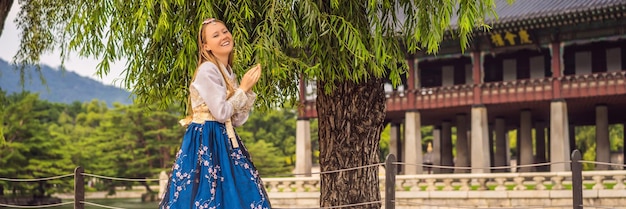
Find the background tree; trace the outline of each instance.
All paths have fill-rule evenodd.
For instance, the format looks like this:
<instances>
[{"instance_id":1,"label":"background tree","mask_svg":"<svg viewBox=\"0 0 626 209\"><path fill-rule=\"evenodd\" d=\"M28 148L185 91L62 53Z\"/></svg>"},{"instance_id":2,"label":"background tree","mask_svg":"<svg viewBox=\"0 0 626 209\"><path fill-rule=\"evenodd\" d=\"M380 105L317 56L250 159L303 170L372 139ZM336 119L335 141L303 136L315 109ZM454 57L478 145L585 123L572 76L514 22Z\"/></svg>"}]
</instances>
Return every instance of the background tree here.
<instances>
[{"instance_id":1,"label":"background tree","mask_svg":"<svg viewBox=\"0 0 626 209\"><path fill-rule=\"evenodd\" d=\"M162 170L170 171L174 154L177 150L185 130L178 124L179 116L166 111L146 111L147 108L137 105L124 106L122 105L117 105L114 111L121 116L120 121L115 121L118 130L124 130L120 138L124 141L132 142L123 148L128 155L128 159L124 159L120 162L123 166L117 165L124 168L117 175L132 178L141 178L154 177ZM149 182L140 182L146 189L149 194L155 195L156 193L150 187Z\"/></svg>"},{"instance_id":2,"label":"background tree","mask_svg":"<svg viewBox=\"0 0 626 209\"><path fill-rule=\"evenodd\" d=\"M11 178L18 178L31 179L62 175L67 174L73 168L70 162L70 156L62 150L63 143L50 140L50 135L47 131L49 124L57 121L62 107L48 102L39 100L37 95L24 92L22 93L10 95L2 101L3 110L2 119L5 122L0 125L4 132L3 136L5 140L0 143L0 176ZM62 189L62 185L67 185L67 181L63 180L46 181L31 183L0 182L0 196L4 191L4 187L10 187L13 195L23 195L28 194L37 197L42 197L51 194L46 192L48 187L53 184L58 184ZM54 190L49 190L49 192L54 192Z\"/></svg>"},{"instance_id":3,"label":"background tree","mask_svg":"<svg viewBox=\"0 0 626 209\"><path fill-rule=\"evenodd\" d=\"M597 161L596 156L597 152L596 148L597 144L596 131L596 126L575 126L575 143L574 148L579 150L583 154L582 159L588 161ZM609 125L609 130L610 152L615 153L622 151L624 144L623 136L624 126L622 125ZM583 170L594 170L596 165L591 163L583 163Z\"/></svg>"},{"instance_id":4,"label":"background tree","mask_svg":"<svg viewBox=\"0 0 626 209\"><path fill-rule=\"evenodd\" d=\"M1 89L3 88L0 88L0 117L0 146L4 146L6 143L5 137L4 134L5 123L4 122L4 116L6 113L6 107L8 106L9 102L7 99L6 92ZM0 190L0 196L2 193ZM1 190L1 186L0 189Z\"/></svg>"},{"instance_id":5,"label":"background tree","mask_svg":"<svg viewBox=\"0 0 626 209\"><path fill-rule=\"evenodd\" d=\"M175 111L173 107L168 110L162 111L155 110L144 112L145 116L145 122L147 125L145 133L143 133L148 140L145 144L147 150L150 154L151 158L147 159L149 163L151 172L157 173L163 170L169 171L174 161L174 157L179 148L185 129L179 125L178 120L183 117ZM143 109L138 105L132 105L137 109Z\"/></svg>"},{"instance_id":6,"label":"background tree","mask_svg":"<svg viewBox=\"0 0 626 209\"><path fill-rule=\"evenodd\" d=\"M1 137L9 140L0 141L0 177L11 178L39 178L70 174L76 166L82 166L86 173L114 177L137 178L156 178L161 171L170 171L175 154L178 150L185 129L177 122L182 116L174 110L161 111L151 107L115 104L110 108L103 102L96 100L83 103L75 102L70 104L52 103L39 99L36 94L26 92L7 95L0 90L0 121L8 121L0 124L0 128L7 131ZM256 165L265 176L289 176L293 167L294 137L296 116L293 107L261 113L255 110L249 118L250 124L237 129L241 136L246 137L246 145L253 155ZM0 181L0 196L7 194L11 195L46 196L54 193L71 191L72 182L64 178L38 183ZM133 185L154 186L156 182L139 182L113 181L96 178L88 178L90 189L113 192L116 186L124 186L128 189ZM146 187L149 194L155 194Z\"/></svg>"},{"instance_id":7,"label":"background tree","mask_svg":"<svg viewBox=\"0 0 626 209\"><path fill-rule=\"evenodd\" d=\"M266 112L253 111L249 117L245 125L236 129L239 135L248 149L255 165L263 177L279 176L284 177L291 173L295 164L295 148L296 112L294 107L282 108L264 111Z\"/></svg>"},{"instance_id":8,"label":"background tree","mask_svg":"<svg viewBox=\"0 0 626 209\"><path fill-rule=\"evenodd\" d=\"M280 151L278 147L266 141L261 139L245 145L249 152L255 166L263 177L285 177L290 176L292 170L292 166L288 166L285 161L285 157L280 155Z\"/></svg>"},{"instance_id":9,"label":"background tree","mask_svg":"<svg viewBox=\"0 0 626 209\"><path fill-rule=\"evenodd\" d=\"M87 173L108 176L131 178L157 178L159 172L163 170L169 171L182 136L184 132L178 123L179 114L166 111L146 111L146 107L135 105L126 105L116 104L110 109L102 102L95 100L87 103L77 108L75 103L66 106L65 110L59 117L59 124L52 124L49 129L52 137L49 141L57 143L67 142L67 146L63 147L62 151L71 155L70 172L74 166L83 166ZM115 192L115 186L125 186L130 189L134 182L99 180L90 182L99 190L107 190L111 193ZM152 193L149 184L155 182L139 182L147 189L148 193Z\"/></svg>"},{"instance_id":10,"label":"background tree","mask_svg":"<svg viewBox=\"0 0 626 209\"><path fill-rule=\"evenodd\" d=\"M196 66L196 39L198 27L204 18L213 17L226 21L234 33L237 55L235 70L240 74L252 64L261 63L265 70L264 76L255 89L259 94L262 107L279 106L287 100L297 100L297 88L300 80L317 82L317 107L319 119L320 170L327 171L379 163L378 149L385 113L385 99L383 89L383 77L388 77L394 84L398 84L400 75L407 69L404 53L413 53L421 47L429 52L436 52L445 32L449 28L452 14L458 16L456 28L451 31L458 37L463 49L467 48L472 31L488 15L494 15L494 0L435 0L431 1L411 0L384 0L374 1L352 0L339 1L299 0L288 1L276 0L223 0L205 1L155 0L105 1L76 0L69 4L64 1L31 0L22 6L18 19L18 28L23 30L21 48L16 57L20 64L36 64L42 52L60 47L64 56L70 51L78 51L81 55L101 58L98 73L108 74L109 63L124 58L128 59L125 74L125 85L137 95L140 101L148 104L159 103L164 107L174 103L184 108L189 81ZM356 203L373 202L358 208L380 208L378 168L368 167L363 169L321 175L321 206L333 206Z\"/></svg>"}]
</instances>

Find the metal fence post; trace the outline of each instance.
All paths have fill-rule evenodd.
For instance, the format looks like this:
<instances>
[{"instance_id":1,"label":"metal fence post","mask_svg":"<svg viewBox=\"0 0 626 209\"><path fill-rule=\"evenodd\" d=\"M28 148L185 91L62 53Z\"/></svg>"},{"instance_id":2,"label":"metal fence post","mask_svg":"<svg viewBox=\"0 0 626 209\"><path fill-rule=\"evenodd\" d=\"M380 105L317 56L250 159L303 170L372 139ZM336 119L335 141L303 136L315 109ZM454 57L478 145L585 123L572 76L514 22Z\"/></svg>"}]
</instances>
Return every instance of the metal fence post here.
<instances>
[{"instance_id":1,"label":"metal fence post","mask_svg":"<svg viewBox=\"0 0 626 209\"><path fill-rule=\"evenodd\" d=\"M74 186L74 209L84 209L85 192L84 183L84 177L82 174L85 170L80 166L75 169L74 176L74 181L75 179Z\"/></svg>"},{"instance_id":2,"label":"metal fence post","mask_svg":"<svg viewBox=\"0 0 626 209\"><path fill-rule=\"evenodd\" d=\"M583 198L582 191L583 187L582 182L582 166L580 162L581 158L581 154L578 150L574 150L571 155L571 161L572 183L572 187L573 197L572 195L573 207L575 209L582 209L583 207Z\"/></svg>"},{"instance_id":3,"label":"metal fence post","mask_svg":"<svg viewBox=\"0 0 626 209\"><path fill-rule=\"evenodd\" d=\"M393 154L389 154L386 159L385 166L385 174L386 178L385 183L385 209L395 209L395 192L396 174L397 170L396 165L393 164L396 162L396 158Z\"/></svg>"}]
</instances>

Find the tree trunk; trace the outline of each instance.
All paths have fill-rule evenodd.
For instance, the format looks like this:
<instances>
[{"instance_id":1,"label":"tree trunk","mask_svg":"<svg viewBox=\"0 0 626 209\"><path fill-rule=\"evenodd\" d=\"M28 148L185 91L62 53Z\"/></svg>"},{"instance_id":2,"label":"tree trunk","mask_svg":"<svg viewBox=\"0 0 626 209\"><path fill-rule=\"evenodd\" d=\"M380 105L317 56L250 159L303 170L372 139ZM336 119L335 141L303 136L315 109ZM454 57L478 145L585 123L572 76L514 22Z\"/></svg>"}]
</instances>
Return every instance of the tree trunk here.
<instances>
[{"instance_id":1,"label":"tree trunk","mask_svg":"<svg viewBox=\"0 0 626 209\"><path fill-rule=\"evenodd\" d=\"M0 0L0 38L2 35L6 19L10 11L14 0Z\"/></svg>"},{"instance_id":2,"label":"tree trunk","mask_svg":"<svg viewBox=\"0 0 626 209\"><path fill-rule=\"evenodd\" d=\"M153 192L153 191L150 187L150 186L147 182L143 181L140 183L145 187L148 194L152 194Z\"/></svg>"},{"instance_id":3,"label":"tree trunk","mask_svg":"<svg viewBox=\"0 0 626 209\"><path fill-rule=\"evenodd\" d=\"M165 146L161 146L159 150L160 154L161 157L159 158L160 168L161 169L166 169L169 167L171 168L171 164L170 166L168 166L171 161L170 160L170 156L169 147ZM157 141L160 143L164 143L165 139L164 138L161 134L158 134L157 137ZM166 127L161 127L164 128L168 128Z\"/></svg>"},{"instance_id":4,"label":"tree trunk","mask_svg":"<svg viewBox=\"0 0 626 209\"><path fill-rule=\"evenodd\" d=\"M167 147L161 147L160 149L161 157L162 155L161 162L161 169L168 169L168 166L171 161L170 157L169 148ZM171 167L170 165L169 167Z\"/></svg>"},{"instance_id":5,"label":"tree trunk","mask_svg":"<svg viewBox=\"0 0 626 209\"><path fill-rule=\"evenodd\" d=\"M35 198L43 198L45 195L45 181L39 181L38 184L38 192L35 193Z\"/></svg>"},{"instance_id":6,"label":"tree trunk","mask_svg":"<svg viewBox=\"0 0 626 209\"><path fill-rule=\"evenodd\" d=\"M364 80L357 84L349 81L337 82L336 89L331 93L327 95L323 91L324 82L318 82L317 99L316 103L317 107L319 124L320 162L322 172L370 165L379 163L379 141L385 116L385 96L381 79L372 78L368 80ZM325 207L347 205L380 201L380 197L378 173L378 166L325 174L321 174L321 191L320 206ZM381 203L358 205L349 208L381 208Z\"/></svg>"}]
</instances>

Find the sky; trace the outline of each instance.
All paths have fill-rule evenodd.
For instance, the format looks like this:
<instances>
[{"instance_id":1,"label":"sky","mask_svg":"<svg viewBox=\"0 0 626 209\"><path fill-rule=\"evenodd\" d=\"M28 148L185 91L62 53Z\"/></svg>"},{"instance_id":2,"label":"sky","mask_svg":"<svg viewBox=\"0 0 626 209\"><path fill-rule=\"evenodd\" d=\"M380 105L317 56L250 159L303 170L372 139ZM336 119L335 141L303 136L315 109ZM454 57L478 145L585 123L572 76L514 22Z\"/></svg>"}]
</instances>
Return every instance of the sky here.
<instances>
[{"instance_id":1,"label":"sky","mask_svg":"<svg viewBox=\"0 0 626 209\"><path fill-rule=\"evenodd\" d=\"M89 77L104 84L120 87L122 86L123 73L125 61L117 62L111 64L109 73L101 78L96 75L96 67L99 62L96 58L81 58L76 53L72 53L65 61L64 65L66 70L75 72L83 76ZM11 10L6 19L4 29L0 38L0 58L10 63L14 60L12 59L19 49L20 37L21 31L18 31L16 23L14 21L16 18L20 8L19 3L20 1L14 1ZM46 65L55 68L61 66L60 49L58 49L53 52L42 55L40 62L42 65Z\"/></svg>"}]
</instances>

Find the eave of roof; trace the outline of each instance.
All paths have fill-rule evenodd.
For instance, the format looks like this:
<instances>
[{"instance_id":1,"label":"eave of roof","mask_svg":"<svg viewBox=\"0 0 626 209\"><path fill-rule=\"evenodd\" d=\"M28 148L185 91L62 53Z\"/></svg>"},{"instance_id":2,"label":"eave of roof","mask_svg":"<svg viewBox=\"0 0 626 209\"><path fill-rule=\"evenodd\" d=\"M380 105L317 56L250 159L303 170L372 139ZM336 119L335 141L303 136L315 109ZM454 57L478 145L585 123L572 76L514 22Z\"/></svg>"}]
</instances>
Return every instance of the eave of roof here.
<instances>
[{"instance_id":1,"label":"eave of roof","mask_svg":"<svg viewBox=\"0 0 626 209\"><path fill-rule=\"evenodd\" d=\"M577 24L581 22L588 22L615 19L624 19L626 16L626 0L516 0L513 4L509 4L504 0L497 0L495 10L499 19L489 17L485 22L492 27L493 30L505 29L518 27L539 28L544 28L565 25ZM451 17L451 28L454 29L456 25L457 17ZM480 35L483 32L477 31Z\"/></svg>"}]
</instances>

